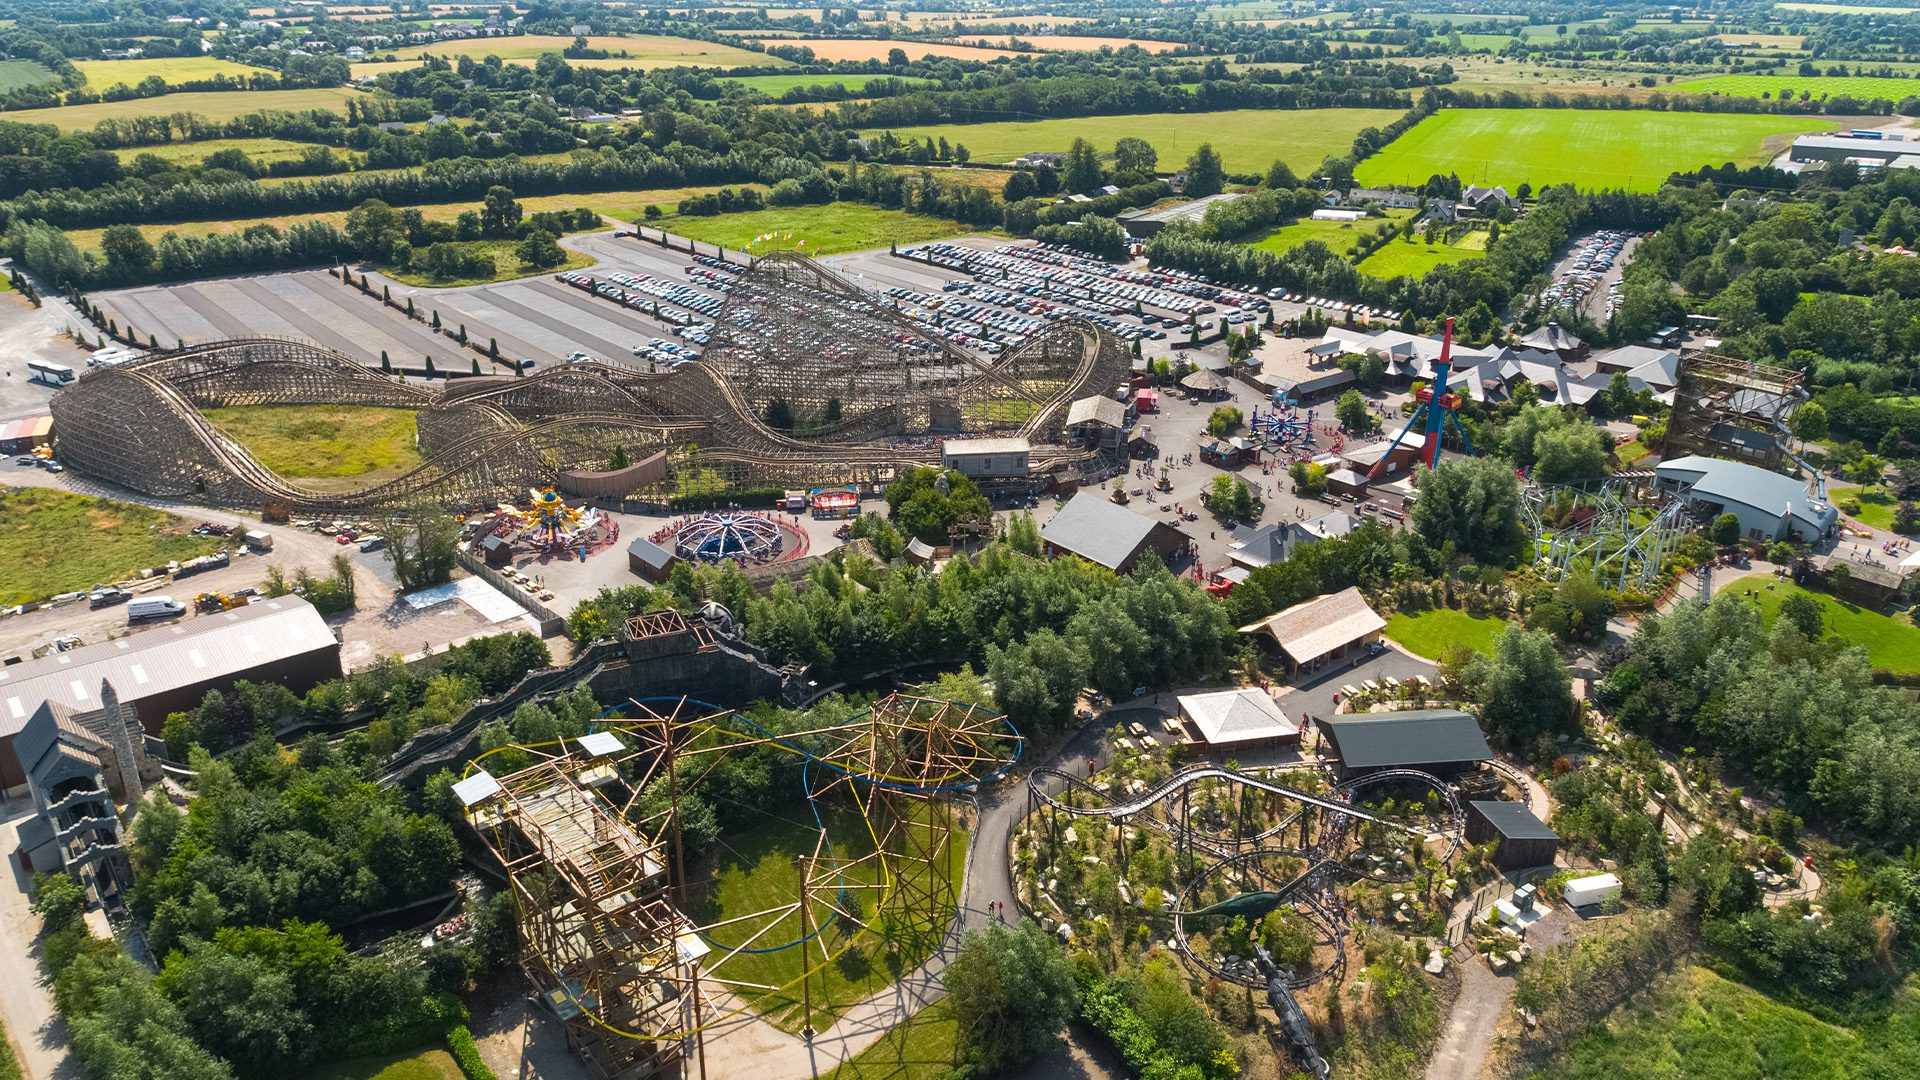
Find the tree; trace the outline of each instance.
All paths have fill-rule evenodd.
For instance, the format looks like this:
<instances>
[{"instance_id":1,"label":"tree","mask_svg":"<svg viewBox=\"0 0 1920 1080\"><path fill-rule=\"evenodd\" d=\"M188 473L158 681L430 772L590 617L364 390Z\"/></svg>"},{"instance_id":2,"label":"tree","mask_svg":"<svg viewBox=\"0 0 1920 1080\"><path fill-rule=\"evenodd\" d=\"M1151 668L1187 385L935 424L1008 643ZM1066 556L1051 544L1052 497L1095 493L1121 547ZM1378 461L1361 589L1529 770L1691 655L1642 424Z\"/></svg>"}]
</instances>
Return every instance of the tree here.
<instances>
[{"instance_id":1,"label":"tree","mask_svg":"<svg viewBox=\"0 0 1920 1080\"><path fill-rule=\"evenodd\" d=\"M1224 168L1220 157L1209 143L1203 143L1187 162L1187 177L1182 192L1185 197L1192 199L1218 194L1224 189L1225 179Z\"/></svg>"},{"instance_id":2,"label":"tree","mask_svg":"<svg viewBox=\"0 0 1920 1080\"><path fill-rule=\"evenodd\" d=\"M1025 733L1063 729L1071 718L1075 704L1086 683L1087 656L1079 643L1043 627L1028 636L1025 641L1004 645L989 643L987 647L987 672L994 685L995 704Z\"/></svg>"},{"instance_id":3,"label":"tree","mask_svg":"<svg viewBox=\"0 0 1920 1080\"><path fill-rule=\"evenodd\" d=\"M1740 520L1735 513L1723 513L1713 520L1708 531L1709 538L1714 544L1724 547L1731 547L1739 542L1742 532Z\"/></svg>"},{"instance_id":4,"label":"tree","mask_svg":"<svg viewBox=\"0 0 1920 1080\"><path fill-rule=\"evenodd\" d=\"M565 261L565 252L558 244L554 234L544 229L534 228L517 245L516 254L521 264L526 266L544 268L558 265Z\"/></svg>"},{"instance_id":5,"label":"tree","mask_svg":"<svg viewBox=\"0 0 1920 1080\"><path fill-rule=\"evenodd\" d=\"M1534 451L1537 457L1534 476L1543 484L1557 484L1599 478L1607 474L1609 448L1604 430L1592 424L1575 421L1562 427L1542 433L1534 441Z\"/></svg>"},{"instance_id":6,"label":"tree","mask_svg":"<svg viewBox=\"0 0 1920 1080\"><path fill-rule=\"evenodd\" d=\"M1349 389L1343 393L1336 403L1335 413L1338 420L1348 431L1357 434L1365 434L1373 429L1374 419L1363 396L1355 389Z\"/></svg>"},{"instance_id":7,"label":"tree","mask_svg":"<svg viewBox=\"0 0 1920 1080\"><path fill-rule=\"evenodd\" d=\"M1144 139L1129 136L1119 139L1115 145L1113 166L1115 182L1123 186L1144 183L1153 179L1157 166L1157 153L1151 144Z\"/></svg>"},{"instance_id":8,"label":"tree","mask_svg":"<svg viewBox=\"0 0 1920 1080\"><path fill-rule=\"evenodd\" d=\"M143 274L150 270L155 256L154 248L137 226L118 224L107 228L101 236L101 247L109 266L128 274Z\"/></svg>"},{"instance_id":9,"label":"tree","mask_svg":"<svg viewBox=\"0 0 1920 1080\"><path fill-rule=\"evenodd\" d=\"M1413 504L1409 520L1429 547L1440 548L1451 542L1457 551L1472 552L1478 562L1498 563L1516 552L1524 538L1519 526L1520 504L1517 480L1510 465L1496 458L1463 458L1445 462L1437 469L1421 469L1418 474L1419 497Z\"/></svg>"},{"instance_id":10,"label":"tree","mask_svg":"<svg viewBox=\"0 0 1920 1080\"><path fill-rule=\"evenodd\" d=\"M395 243L403 237L399 215L386 201L370 199L362 202L348 214L344 230L349 243L361 257L374 260L384 260L390 256Z\"/></svg>"},{"instance_id":11,"label":"tree","mask_svg":"<svg viewBox=\"0 0 1920 1080\"><path fill-rule=\"evenodd\" d=\"M1076 1006L1076 993L1068 958L1037 926L1023 921L1015 928L997 925L966 933L944 975L949 1000L958 1023L958 1043L966 1059L984 1076L1030 1061L1051 1046Z\"/></svg>"},{"instance_id":12,"label":"tree","mask_svg":"<svg viewBox=\"0 0 1920 1080\"><path fill-rule=\"evenodd\" d=\"M387 541L385 552L403 591L449 581L455 563L459 539L459 523L443 511L425 505L403 509L387 518L380 525L382 535Z\"/></svg>"},{"instance_id":13,"label":"tree","mask_svg":"<svg viewBox=\"0 0 1920 1080\"><path fill-rule=\"evenodd\" d=\"M32 905L33 910L41 916L45 930L50 933L61 930L78 922L84 915L88 902L84 889L65 873L56 872L35 877Z\"/></svg>"},{"instance_id":14,"label":"tree","mask_svg":"<svg viewBox=\"0 0 1920 1080\"><path fill-rule=\"evenodd\" d=\"M1289 469L1289 474L1299 494L1307 496L1318 496L1325 491L1327 484L1327 470L1325 466L1309 461L1296 461Z\"/></svg>"},{"instance_id":15,"label":"tree","mask_svg":"<svg viewBox=\"0 0 1920 1080\"><path fill-rule=\"evenodd\" d=\"M1245 483L1233 475L1224 473L1214 477L1207 490L1207 504L1210 510L1224 518L1248 520L1254 517L1257 510L1251 491Z\"/></svg>"},{"instance_id":16,"label":"tree","mask_svg":"<svg viewBox=\"0 0 1920 1080\"><path fill-rule=\"evenodd\" d=\"M512 235L522 220L523 212L511 188L501 185L495 185L489 188L484 198L481 212L480 229L482 235L490 237L503 237Z\"/></svg>"},{"instance_id":17,"label":"tree","mask_svg":"<svg viewBox=\"0 0 1920 1080\"><path fill-rule=\"evenodd\" d=\"M1284 161L1276 160L1270 168L1266 177L1265 186L1270 190L1291 190L1301 186L1299 179L1293 170Z\"/></svg>"},{"instance_id":18,"label":"tree","mask_svg":"<svg viewBox=\"0 0 1920 1080\"><path fill-rule=\"evenodd\" d=\"M1625 371L1616 371L1609 382L1605 397L1607 408L1611 415L1618 417L1630 415L1634 409L1636 397Z\"/></svg>"},{"instance_id":19,"label":"tree","mask_svg":"<svg viewBox=\"0 0 1920 1080\"><path fill-rule=\"evenodd\" d=\"M1064 183L1069 192L1083 194L1097 189L1104 184L1104 175L1098 152L1091 143L1081 138L1076 138L1071 145L1065 163Z\"/></svg>"},{"instance_id":20,"label":"tree","mask_svg":"<svg viewBox=\"0 0 1920 1080\"><path fill-rule=\"evenodd\" d=\"M1824 633L1824 619L1820 604L1808 594L1794 591L1782 600L1778 614L1781 620L1796 627L1808 641L1818 641Z\"/></svg>"},{"instance_id":21,"label":"tree","mask_svg":"<svg viewBox=\"0 0 1920 1080\"><path fill-rule=\"evenodd\" d=\"M795 425L795 418L790 404L783 398L775 397L767 405L764 415L765 421L769 427L782 432L791 432Z\"/></svg>"},{"instance_id":22,"label":"tree","mask_svg":"<svg viewBox=\"0 0 1920 1080\"><path fill-rule=\"evenodd\" d=\"M1817 442L1825 439L1829 433L1828 414L1826 408L1815 402L1805 402L1796 409L1790 421L1791 430L1795 436L1805 441Z\"/></svg>"},{"instance_id":23,"label":"tree","mask_svg":"<svg viewBox=\"0 0 1920 1080\"><path fill-rule=\"evenodd\" d=\"M1476 656L1461 675L1470 699L1482 706L1482 719L1490 733L1510 746L1521 746L1538 737L1566 731L1573 717L1573 699L1570 676L1548 633L1511 625L1495 640L1493 654Z\"/></svg>"},{"instance_id":24,"label":"tree","mask_svg":"<svg viewBox=\"0 0 1920 1080\"><path fill-rule=\"evenodd\" d=\"M938 545L949 542L956 527L983 525L991 520L992 505L971 480L956 471L917 467L887 486L886 497L892 519L904 532L927 543Z\"/></svg>"},{"instance_id":25,"label":"tree","mask_svg":"<svg viewBox=\"0 0 1920 1080\"><path fill-rule=\"evenodd\" d=\"M1216 437L1224 437L1239 429L1244 422L1244 415L1240 409L1232 406L1219 406L1212 410L1207 422L1207 432Z\"/></svg>"}]
</instances>

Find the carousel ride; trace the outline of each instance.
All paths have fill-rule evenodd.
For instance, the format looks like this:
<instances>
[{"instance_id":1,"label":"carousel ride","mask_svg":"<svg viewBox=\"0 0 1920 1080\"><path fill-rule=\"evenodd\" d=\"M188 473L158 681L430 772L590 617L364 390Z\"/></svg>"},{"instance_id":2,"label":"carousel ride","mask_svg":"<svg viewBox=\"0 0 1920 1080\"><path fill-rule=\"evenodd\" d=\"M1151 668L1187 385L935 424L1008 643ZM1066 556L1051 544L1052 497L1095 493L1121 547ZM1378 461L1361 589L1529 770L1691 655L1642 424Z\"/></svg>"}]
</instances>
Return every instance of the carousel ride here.
<instances>
[{"instance_id":1,"label":"carousel ride","mask_svg":"<svg viewBox=\"0 0 1920 1080\"><path fill-rule=\"evenodd\" d=\"M1023 738L1004 717L974 705L892 694L842 722L775 733L744 714L684 698L633 699L607 713L583 737L497 749L477 758L454 788L470 823L509 879L522 939L522 965L542 1004L563 1024L569 1044L596 1076L633 1078L672 1074L693 1058L706 1078L705 1040L751 1012L788 1012L813 1032L815 985L851 950L923 941L929 954L955 918L957 891L951 845L965 842L953 797L1003 775L1018 759ZM764 749L796 766L797 795L813 816L806 848L789 852L800 871L790 890L771 896L762 911L719 910L683 851L680 808L727 759Z\"/></svg>"},{"instance_id":2,"label":"carousel ride","mask_svg":"<svg viewBox=\"0 0 1920 1080\"><path fill-rule=\"evenodd\" d=\"M1252 437L1270 448L1285 452L1303 453L1311 450L1314 444L1314 411L1308 410L1303 414L1283 392L1275 391L1271 409L1263 414L1257 405L1248 421L1248 430Z\"/></svg>"}]
</instances>

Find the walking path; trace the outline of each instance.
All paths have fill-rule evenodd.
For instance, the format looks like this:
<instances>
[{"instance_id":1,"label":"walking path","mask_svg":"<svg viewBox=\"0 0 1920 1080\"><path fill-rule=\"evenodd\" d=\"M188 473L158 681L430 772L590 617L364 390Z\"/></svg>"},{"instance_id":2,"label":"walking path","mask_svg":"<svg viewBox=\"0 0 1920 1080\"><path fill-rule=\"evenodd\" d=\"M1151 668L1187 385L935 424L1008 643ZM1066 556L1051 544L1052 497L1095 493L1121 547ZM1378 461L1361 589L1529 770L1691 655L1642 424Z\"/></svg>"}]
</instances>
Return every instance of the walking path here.
<instances>
[{"instance_id":1,"label":"walking path","mask_svg":"<svg viewBox=\"0 0 1920 1080\"><path fill-rule=\"evenodd\" d=\"M26 1080L80 1080L79 1064L70 1056L65 1023L59 1018L39 972L41 918L30 909L30 878L12 855L18 848L17 827L32 815L31 805L22 799L4 803L4 819L0 821L0 850L6 851L9 871L0 901L0 1014Z\"/></svg>"}]
</instances>

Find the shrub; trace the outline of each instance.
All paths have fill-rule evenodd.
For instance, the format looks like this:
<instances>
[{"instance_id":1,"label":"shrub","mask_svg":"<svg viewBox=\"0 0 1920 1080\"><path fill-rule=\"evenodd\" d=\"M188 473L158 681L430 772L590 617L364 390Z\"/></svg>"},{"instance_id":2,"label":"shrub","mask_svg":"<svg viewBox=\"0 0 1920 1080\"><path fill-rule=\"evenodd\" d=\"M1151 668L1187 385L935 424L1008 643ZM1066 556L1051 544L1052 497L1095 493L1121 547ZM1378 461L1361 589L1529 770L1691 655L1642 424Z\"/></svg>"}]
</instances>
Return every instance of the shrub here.
<instances>
[{"instance_id":1,"label":"shrub","mask_svg":"<svg viewBox=\"0 0 1920 1080\"><path fill-rule=\"evenodd\" d=\"M481 1058L475 1041L468 1027L461 1023L448 1030L446 1039L450 1052L467 1080L498 1080L497 1074Z\"/></svg>"}]
</instances>

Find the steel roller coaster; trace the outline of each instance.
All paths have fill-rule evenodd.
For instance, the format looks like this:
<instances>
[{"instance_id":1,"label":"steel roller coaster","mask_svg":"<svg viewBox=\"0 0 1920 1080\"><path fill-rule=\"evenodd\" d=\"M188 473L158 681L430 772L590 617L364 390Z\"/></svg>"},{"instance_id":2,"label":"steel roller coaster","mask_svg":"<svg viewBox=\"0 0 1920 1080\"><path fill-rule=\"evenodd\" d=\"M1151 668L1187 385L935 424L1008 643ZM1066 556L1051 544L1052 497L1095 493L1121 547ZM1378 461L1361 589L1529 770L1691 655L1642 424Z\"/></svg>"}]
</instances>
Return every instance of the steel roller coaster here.
<instances>
[{"instance_id":1,"label":"steel roller coaster","mask_svg":"<svg viewBox=\"0 0 1920 1080\"><path fill-rule=\"evenodd\" d=\"M1023 738L1005 718L975 706L894 694L842 722L793 732L773 732L740 713L685 698L632 700L603 717L585 737L532 746L505 746L477 757L455 789L471 823L510 881L523 943L523 967L545 1003L563 1022L570 1044L596 1079L631 1080L663 1074L691 1055L706 1077L705 1036L721 1025L798 988L811 1034L813 982L848 950L879 938L938 941L956 916L949 848L956 824L951 795L1003 775L1017 761ZM762 910L703 920L701 898L690 893L682 844L681 802L727 755L767 746L798 758L802 791L819 831L811 853L801 853L795 893ZM799 949L798 974L779 985L757 980L744 958ZM835 845L822 805L845 806L863 835Z\"/></svg>"},{"instance_id":2,"label":"steel roller coaster","mask_svg":"<svg viewBox=\"0 0 1920 1080\"><path fill-rule=\"evenodd\" d=\"M1407 769L1385 770L1338 782L1325 794L1314 794L1238 770L1203 763L1177 772L1150 788L1120 799L1078 777L1053 769L1036 769L1028 779L1029 817L1036 816L1059 851L1061 819L1092 819L1117 828L1116 853L1123 873L1130 848L1124 835L1131 824L1153 829L1173 840L1176 866L1196 866L1171 907L1172 945L1187 964L1213 978L1267 991L1295 1055L1320 1077L1327 1074L1293 992L1328 980L1338 985L1346 973L1345 916L1333 888L1343 876L1361 874L1355 863L1363 829L1403 834L1422 847L1438 846L1441 865L1449 865L1462 844L1465 810L1451 786L1429 773ZM1235 913L1259 918L1285 904L1312 926L1318 938L1316 966L1302 972L1276 966L1257 945L1253 958L1221 957L1194 948L1190 935L1196 927ZM1296 807L1276 824L1256 832L1244 832L1242 819L1227 836L1196 823L1191 797L1206 782L1226 783L1236 790L1236 817L1244 817L1246 792L1280 797ZM1360 808L1356 799L1366 789L1391 784L1423 785L1437 802L1430 820L1424 825L1395 821ZM1416 863L1407 859L1397 871L1374 871L1368 879L1379 882L1411 881ZM1203 906L1201 898L1230 883L1247 890L1223 903Z\"/></svg>"}]
</instances>

